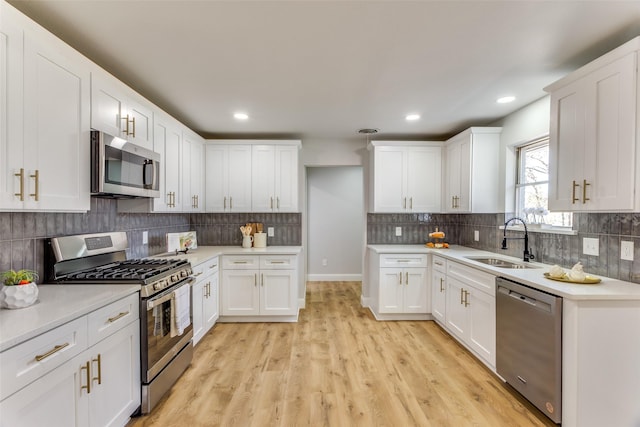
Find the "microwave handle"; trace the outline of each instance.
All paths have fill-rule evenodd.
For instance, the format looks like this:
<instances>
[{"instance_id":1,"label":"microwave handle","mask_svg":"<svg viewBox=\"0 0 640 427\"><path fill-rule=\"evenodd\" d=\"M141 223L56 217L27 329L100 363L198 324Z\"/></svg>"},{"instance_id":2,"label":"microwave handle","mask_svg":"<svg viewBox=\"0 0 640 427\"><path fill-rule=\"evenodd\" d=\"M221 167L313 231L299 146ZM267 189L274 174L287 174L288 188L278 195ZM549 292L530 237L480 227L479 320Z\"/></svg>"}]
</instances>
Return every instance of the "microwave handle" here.
<instances>
[{"instance_id":1,"label":"microwave handle","mask_svg":"<svg viewBox=\"0 0 640 427\"><path fill-rule=\"evenodd\" d=\"M146 168L149 166L153 167L152 168L152 177L151 188L155 188L156 186L156 164L157 163L152 160L145 160L145 162L143 166L143 185L148 185L146 181Z\"/></svg>"}]
</instances>

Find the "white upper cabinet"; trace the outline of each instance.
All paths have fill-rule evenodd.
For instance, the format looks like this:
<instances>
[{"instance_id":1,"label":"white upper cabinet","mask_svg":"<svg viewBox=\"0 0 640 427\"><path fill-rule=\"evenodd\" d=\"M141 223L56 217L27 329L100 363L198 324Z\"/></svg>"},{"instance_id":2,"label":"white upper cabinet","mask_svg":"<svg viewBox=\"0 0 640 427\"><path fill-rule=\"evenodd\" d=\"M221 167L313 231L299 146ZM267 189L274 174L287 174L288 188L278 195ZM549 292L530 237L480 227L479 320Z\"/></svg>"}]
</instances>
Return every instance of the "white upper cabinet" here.
<instances>
[{"instance_id":1,"label":"white upper cabinet","mask_svg":"<svg viewBox=\"0 0 640 427\"><path fill-rule=\"evenodd\" d=\"M90 209L89 180L89 161L90 70L86 58L2 1L0 5L0 78L0 120L1 124L0 139L0 210L33 210L86 211Z\"/></svg>"},{"instance_id":2,"label":"white upper cabinet","mask_svg":"<svg viewBox=\"0 0 640 427\"><path fill-rule=\"evenodd\" d=\"M204 162L204 140L194 133L189 131L185 128L183 131L182 152L182 212L199 212L203 211L205 204L203 188L203 182L204 176L203 172ZM172 161L170 158L166 161Z\"/></svg>"},{"instance_id":3,"label":"white upper cabinet","mask_svg":"<svg viewBox=\"0 0 640 427\"><path fill-rule=\"evenodd\" d=\"M237 141L208 141L206 145L206 212L298 212L298 160L301 141L239 140Z\"/></svg>"},{"instance_id":4,"label":"white upper cabinet","mask_svg":"<svg viewBox=\"0 0 640 427\"><path fill-rule=\"evenodd\" d=\"M638 107L639 93L637 64L640 47L640 36L623 45L544 89L550 93L551 103L550 138L549 209L560 211L615 211L636 210L640 207L639 198L635 197L634 188L639 188L640 178L637 171L638 159Z\"/></svg>"},{"instance_id":5,"label":"white upper cabinet","mask_svg":"<svg viewBox=\"0 0 640 427\"><path fill-rule=\"evenodd\" d=\"M251 212L251 146L244 144L215 144L207 143L205 147L205 174L206 212Z\"/></svg>"},{"instance_id":6,"label":"white upper cabinet","mask_svg":"<svg viewBox=\"0 0 640 427\"><path fill-rule=\"evenodd\" d=\"M446 191L443 203L444 211L449 212L472 213L491 213L504 211L504 204L500 196L502 192L499 189L500 155L500 135L502 128L498 127L472 127L446 141L445 174Z\"/></svg>"},{"instance_id":7,"label":"white upper cabinet","mask_svg":"<svg viewBox=\"0 0 640 427\"><path fill-rule=\"evenodd\" d=\"M372 211L377 213L392 212L439 212L441 208L441 178L442 150L440 142L413 142L375 141L370 143L372 174Z\"/></svg>"},{"instance_id":8,"label":"white upper cabinet","mask_svg":"<svg viewBox=\"0 0 640 427\"><path fill-rule=\"evenodd\" d=\"M92 73L91 78L91 128L100 130L112 135L125 139L130 142L148 149L153 150L153 106L122 83L104 71L95 69Z\"/></svg>"},{"instance_id":9,"label":"white upper cabinet","mask_svg":"<svg viewBox=\"0 0 640 427\"><path fill-rule=\"evenodd\" d=\"M252 146L251 190L252 198L252 212L298 212L298 156L300 145L297 141L292 145L284 145L262 144Z\"/></svg>"},{"instance_id":10,"label":"white upper cabinet","mask_svg":"<svg viewBox=\"0 0 640 427\"><path fill-rule=\"evenodd\" d=\"M182 157L182 136L181 125L173 118L156 114L154 124L154 143L153 150L161 155L160 197L153 199L153 208L154 212L180 212L182 209L182 189L181 185Z\"/></svg>"}]
</instances>

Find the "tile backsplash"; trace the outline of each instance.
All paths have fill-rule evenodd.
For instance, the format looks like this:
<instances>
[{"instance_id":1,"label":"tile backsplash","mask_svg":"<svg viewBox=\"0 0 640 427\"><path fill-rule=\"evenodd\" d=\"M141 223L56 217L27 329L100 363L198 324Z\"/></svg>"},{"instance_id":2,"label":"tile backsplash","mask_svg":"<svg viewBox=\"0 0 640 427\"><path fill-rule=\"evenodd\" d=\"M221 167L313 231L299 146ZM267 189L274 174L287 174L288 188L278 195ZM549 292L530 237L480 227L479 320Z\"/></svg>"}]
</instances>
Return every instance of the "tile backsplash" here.
<instances>
[{"instance_id":1,"label":"tile backsplash","mask_svg":"<svg viewBox=\"0 0 640 427\"><path fill-rule=\"evenodd\" d=\"M268 238L268 245L302 245L301 213L276 214L272 213L226 213L222 214L182 213L118 213L116 200L103 198L92 198L90 211L86 213L38 213L22 212L0 213L0 271L11 269L35 269L43 278L44 274L45 245L48 238L66 235L93 233L112 231L126 231L129 242L129 257L136 258L162 253L166 250L165 234L170 232L197 231L199 245L241 245L241 234L238 228L248 222L262 222L265 227L275 227L275 236ZM142 245L143 231L148 231L148 244Z\"/></svg>"},{"instance_id":2,"label":"tile backsplash","mask_svg":"<svg viewBox=\"0 0 640 427\"><path fill-rule=\"evenodd\" d=\"M640 213L575 213L573 221L577 235L569 235L538 232L529 232L530 249L537 261L549 264L557 264L570 269L579 260L584 266L585 272L640 283ZM497 228L513 215L503 213L489 214L370 214L367 219L367 244L423 244L429 239L427 235L437 227L446 233L446 242L517 257L523 256L523 242L518 240L509 240L507 250L501 250L503 231ZM591 256L582 254L582 242L585 237L598 238L600 256ZM620 260L620 247L622 241L632 241L634 245L634 261ZM508 231L507 235L511 237L523 236L524 232ZM395 236L396 227L402 227L402 236ZM479 241L474 240L474 231L479 231Z\"/></svg>"}]
</instances>

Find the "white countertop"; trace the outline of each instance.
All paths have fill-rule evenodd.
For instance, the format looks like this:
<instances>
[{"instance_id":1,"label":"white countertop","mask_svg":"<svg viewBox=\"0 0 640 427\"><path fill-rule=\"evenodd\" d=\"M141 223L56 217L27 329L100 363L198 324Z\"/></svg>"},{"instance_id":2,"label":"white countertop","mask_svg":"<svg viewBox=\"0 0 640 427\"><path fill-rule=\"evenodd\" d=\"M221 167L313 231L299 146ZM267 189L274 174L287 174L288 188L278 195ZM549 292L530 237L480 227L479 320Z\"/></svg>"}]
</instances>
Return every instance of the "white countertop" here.
<instances>
[{"instance_id":1,"label":"white countertop","mask_svg":"<svg viewBox=\"0 0 640 427\"><path fill-rule=\"evenodd\" d=\"M369 249L379 254L417 253L432 254L456 261L492 274L516 281L540 290L573 300L640 300L640 284L594 275L585 268L585 272L591 276L600 278L601 282L597 284L573 284L546 279L543 274L549 271L551 265L534 262L529 263L539 268L513 269L496 267L466 258L467 256L476 257L484 256L509 260L515 262L522 262L522 259L502 255L497 253L454 245L447 249L428 248L423 245L368 245Z\"/></svg>"},{"instance_id":2,"label":"white countertop","mask_svg":"<svg viewBox=\"0 0 640 427\"><path fill-rule=\"evenodd\" d=\"M186 254L178 253L177 255L173 252L169 253L153 255L152 258L172 257L188 260L192 266L196 266L216 256L223 255L272 255L276 254L285 255L290 255L299 254L302 250L302 246L268 246L264 248L243 248L239 246L198 246L198 248L191 250Z\"/></svg>"},{"instance_id":3,"label":"white countertop","mask_svg":"<svg viewBox=\"0 0 640 427\"><path fill-rule=\"evenodd\" d=\"M127 296L140 290L140 285L134 284L102 285L70 285L44 284L38 286L39 290L38 299L34 305L20 309L0 309L0 352L7 349L97 309Z\"/></svg>"}]
</instances>

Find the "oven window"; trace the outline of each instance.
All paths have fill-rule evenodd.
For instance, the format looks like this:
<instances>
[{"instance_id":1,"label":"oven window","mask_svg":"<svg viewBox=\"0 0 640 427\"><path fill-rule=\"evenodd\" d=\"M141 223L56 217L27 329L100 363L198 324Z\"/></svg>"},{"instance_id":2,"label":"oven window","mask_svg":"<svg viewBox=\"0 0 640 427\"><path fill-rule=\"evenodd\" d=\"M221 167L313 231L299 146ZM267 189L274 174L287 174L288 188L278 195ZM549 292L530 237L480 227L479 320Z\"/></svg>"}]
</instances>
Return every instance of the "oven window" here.
<instances>
[{"instance_id":1,"label":"oven window","mask_svg":"<svg viewBox=\"0 0 640 427\"><path fill-rule=\"evenodd\" d=\"M147 311L146 316L147 362L146 370L151 370L181 340L188 331L192 329L192 325L189 325L180 336L171 337L171 323L172 319L171 312L171 299L169 299Z\"/></svg>"}]
</instances>

